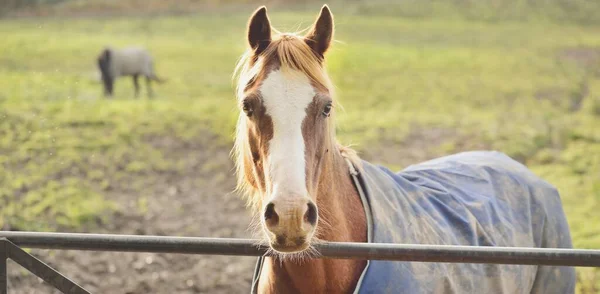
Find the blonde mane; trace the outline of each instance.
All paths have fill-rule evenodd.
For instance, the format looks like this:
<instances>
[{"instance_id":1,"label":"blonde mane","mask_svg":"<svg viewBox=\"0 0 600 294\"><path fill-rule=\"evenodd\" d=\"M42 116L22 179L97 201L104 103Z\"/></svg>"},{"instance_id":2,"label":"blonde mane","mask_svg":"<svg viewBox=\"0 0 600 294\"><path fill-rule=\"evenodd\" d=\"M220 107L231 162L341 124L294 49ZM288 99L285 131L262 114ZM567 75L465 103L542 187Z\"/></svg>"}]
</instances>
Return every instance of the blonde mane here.
<instances>
[{"instance_id":1,"label":"blonde mane","mask_svg":"<svg viewBox=\"0 0 600 294\"><path fill-rule=\"evenodd\" d=\"M306 75L316 88L328 91L330 96L337 105L334 95L334 88L326 71L322 61L305 42L304 38L297 33L278 33L262 54L257 59L252 49L248 49L242 56L235 67L234 76L236 83L236 89L237 99L240 104L245 97L246 87L265 73L267 65L273 61L277 62L282 72L292 74L300 72ZM262 196L259 191L248 182L245 175L245 160L250 152L246 135L246 117L244 113L240 112L236 129L234 148L232 152L236 165L237 191L244 195L247 201L247 205L251 208L253 212L258 212L262 206ZM336 147L344 156L349 158L358 166L359 161L355 152L347 147L340 146L335 139L334 111L328 121L328 125L331 143L336 142L332 147Z\"/></svg>"}]
</instances>

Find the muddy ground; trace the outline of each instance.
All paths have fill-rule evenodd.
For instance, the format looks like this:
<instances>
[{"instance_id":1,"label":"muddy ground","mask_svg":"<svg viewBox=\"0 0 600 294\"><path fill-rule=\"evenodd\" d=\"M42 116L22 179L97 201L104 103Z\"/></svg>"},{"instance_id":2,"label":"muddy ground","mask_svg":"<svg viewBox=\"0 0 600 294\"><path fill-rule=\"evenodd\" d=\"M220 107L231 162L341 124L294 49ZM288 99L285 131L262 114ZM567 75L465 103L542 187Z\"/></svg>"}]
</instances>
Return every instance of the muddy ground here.
<instances>
[{"instance_id":1,"label":"muddy ground","mask_svg":"<svg viewBox=\"0 0 600 294\"><path fill-rule=\"evenodd\" d=\"M248 238L251 234L248 230L249 215L242 200L232 192L234 188L233 164L229 156L230 146L219 144L214 135L208 134L202 137L203 142L183 143L167 138L154 138L151 143L161 148L174 159L185 158L187 163L184 172L169 174L144 175L145 187L143 192L134 193L129 189L127 180L115 184L106 196L117 203L120 208L109 220L92 231L102 233L218 237ZM207 256L191 255L41 250L32 250L33 254L93 293L244 293L249 289L255 258L251 257ZM9 293L58 293L12 261L9 266Z\"/></svg>"},{"instance_id":2,"label":"muddy ground","mask_svg":"<svg viewBox=\"0 0 600 294\"><path fill-rule=\"evenodd\" d=\"M106 222L93 229L81 230L100 233L250 238L252 233L247 229L250 217L241 199L233 191L234 187L233 164L229 156L231 145L218 143L216 136L208 133L200 141L183 143L171 138L153 138L150 143L160 148L174 160L185 159L186 165L184 172L169 174L146 174L143 197L128 188L127 180L117 183L106 196L117 203L121 209ZM245 293L249 291L255 261L254 257L208 256L193 255L37 250L32 250L33 254L93 293ZM393 143L383 140L384 144L360 155L364 158L376 162L387 162L404 167L442 154L424 146L435 146L454 137L452 130L429 129L415 128L404 142ZM60 293L14 263L9 262L9 293Z\"/></svg>"}]
</instances>

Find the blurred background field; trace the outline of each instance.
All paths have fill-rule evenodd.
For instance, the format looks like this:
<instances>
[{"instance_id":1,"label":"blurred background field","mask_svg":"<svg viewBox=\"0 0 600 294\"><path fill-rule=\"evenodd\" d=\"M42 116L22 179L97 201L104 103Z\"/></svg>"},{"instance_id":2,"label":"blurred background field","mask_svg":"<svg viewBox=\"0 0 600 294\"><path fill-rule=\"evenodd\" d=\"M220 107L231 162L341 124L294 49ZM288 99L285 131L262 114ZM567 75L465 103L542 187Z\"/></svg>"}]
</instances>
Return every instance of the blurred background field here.
<instances>
[{"instance_id":1,"label":"blurred background field","mask_svg":"<svg viewBox=\"0 0 600 294\"><path fill-rule=\"evenodd\" d=\"M233 190L233 166L228 156L237 111L231 81L233 66L245 48L244 30L248 16L258 5L267 4L273 24L281 31L296 31L310 25L323 2L310 1L192 0L162 1L3 0L0 22L0 227L4 229L232 237L247 237L248 216ZM398 169L432 158L465 150L488 149L501 150L529 167L560 190L576 248L600 248L600 2L588 0L382 1L329 1L336 18L336 44L328 56L328 67L344 109L338 114L338 136L343 143L354 145L364 158ZM37 250L37 254L90 290L102 293L244 292L248 291L254 258L186 257L169 255L59 252ZM168 79L166 84L154 86L156 97L134 99L130 78L118 80L114 99L103 98L95 61L102 48L108 44L118 47L137 45L148 48L155 57L157 74ZM29 293L46 287L14 265L10 280L15 293ZM578 293L600 293L600 270L579 269Z\"/></svg>"}]
</instances>

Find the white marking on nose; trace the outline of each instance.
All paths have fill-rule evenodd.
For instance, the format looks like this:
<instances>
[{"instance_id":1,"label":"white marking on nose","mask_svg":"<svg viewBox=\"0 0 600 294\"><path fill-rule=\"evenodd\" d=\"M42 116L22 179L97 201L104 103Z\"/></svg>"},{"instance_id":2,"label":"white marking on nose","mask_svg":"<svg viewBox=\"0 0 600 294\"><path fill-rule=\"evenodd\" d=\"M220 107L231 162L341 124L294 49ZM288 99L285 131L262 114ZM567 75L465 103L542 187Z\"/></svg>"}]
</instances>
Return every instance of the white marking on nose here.
<instances>
[{"instance_id":1,"label":"white marking on nose","mask_svg":"<svg viewBox=\"0 0 600 294\"><path fill-rule=\"evenodd\" d=\"M273 136L269 145L269 154L268 158L270 174L273 185L271 193L272 198L280 196L287 197L297 196L304 197L308 196L305 180L305 157L304 153L305 147L302 132L302 123L306 115L306 109L315 95L315 91L306 75L297 71L285 71L277 70L270 73L261 85L260 89L267 113L271 117L273 124Z\"/></svg>"}]
</instances>

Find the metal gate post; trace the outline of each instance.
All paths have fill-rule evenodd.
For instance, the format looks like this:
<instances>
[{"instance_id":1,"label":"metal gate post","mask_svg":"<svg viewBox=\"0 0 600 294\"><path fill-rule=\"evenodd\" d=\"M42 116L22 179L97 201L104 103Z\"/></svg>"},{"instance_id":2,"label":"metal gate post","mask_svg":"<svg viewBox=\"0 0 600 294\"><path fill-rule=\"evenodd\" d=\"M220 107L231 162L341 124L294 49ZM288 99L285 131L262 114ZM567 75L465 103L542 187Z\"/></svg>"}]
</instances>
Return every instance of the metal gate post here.
<instances>
[{"instance_id":1,"label":"metal gate post","mask_svg":"<svg viewBox=\"0 0 600 294\"><path fill-rule=\"evenodd\" d=\"M7 279L7 269L8 249L5 243L7 243L5 238L0 238L0 294L7 294L7 286L8 288Z\"/></svg>"}]
</instances>

